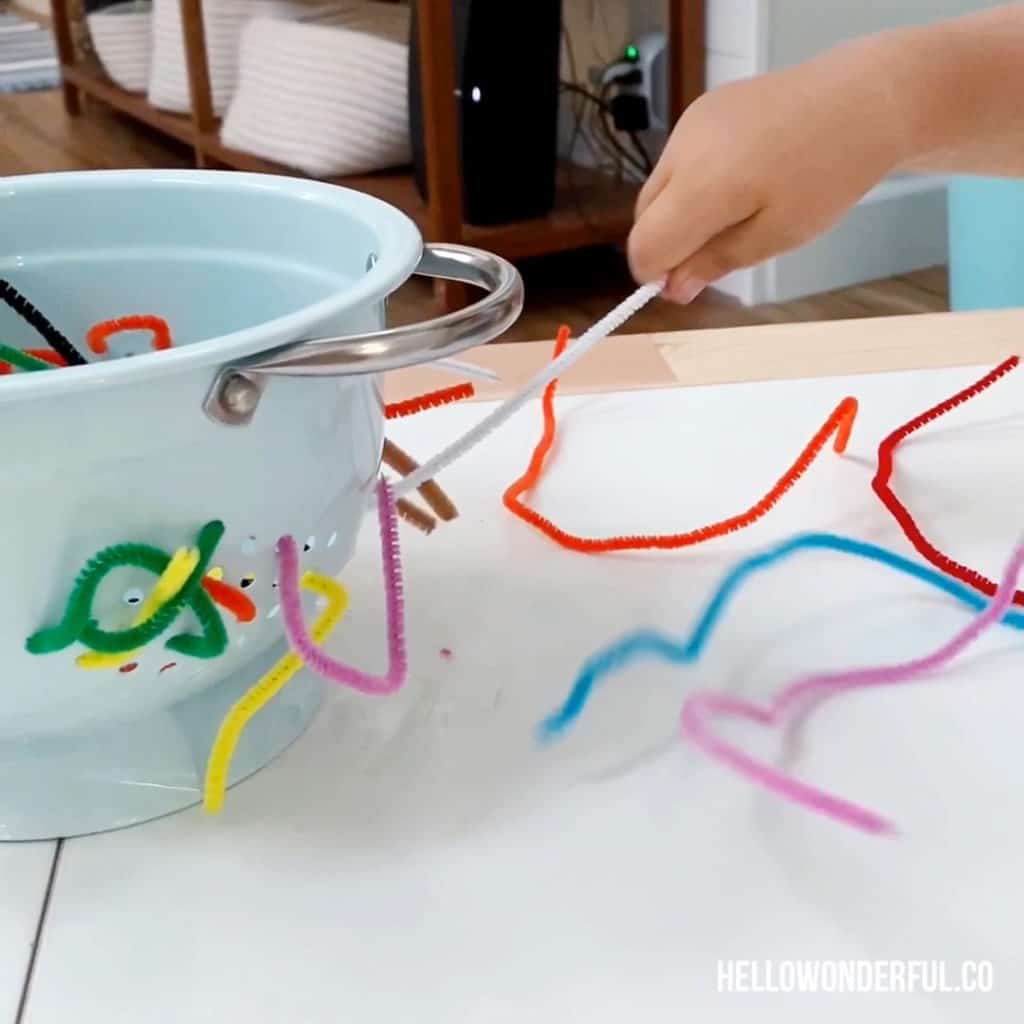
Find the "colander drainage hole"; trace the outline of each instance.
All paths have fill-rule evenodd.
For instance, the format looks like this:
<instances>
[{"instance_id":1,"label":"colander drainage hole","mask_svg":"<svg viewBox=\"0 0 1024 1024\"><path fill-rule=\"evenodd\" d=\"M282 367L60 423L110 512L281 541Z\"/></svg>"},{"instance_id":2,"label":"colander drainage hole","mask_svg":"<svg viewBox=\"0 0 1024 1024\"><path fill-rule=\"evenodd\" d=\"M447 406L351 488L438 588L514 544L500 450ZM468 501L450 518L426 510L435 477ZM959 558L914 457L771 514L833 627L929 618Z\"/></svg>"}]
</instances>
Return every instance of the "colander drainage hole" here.
<instances>
[{"instance_id":1,"label":"colander drainage hole","mask_svg":"<svg viewBox=\"0 0 1024 1024\"><path fill-rule=\"evenodd\" d=\"M127 605L133 606L141 603L144 599L144 595L141 589L134 588L125 592L123 596L123 602Z\"/></svg>"}]
</instances>

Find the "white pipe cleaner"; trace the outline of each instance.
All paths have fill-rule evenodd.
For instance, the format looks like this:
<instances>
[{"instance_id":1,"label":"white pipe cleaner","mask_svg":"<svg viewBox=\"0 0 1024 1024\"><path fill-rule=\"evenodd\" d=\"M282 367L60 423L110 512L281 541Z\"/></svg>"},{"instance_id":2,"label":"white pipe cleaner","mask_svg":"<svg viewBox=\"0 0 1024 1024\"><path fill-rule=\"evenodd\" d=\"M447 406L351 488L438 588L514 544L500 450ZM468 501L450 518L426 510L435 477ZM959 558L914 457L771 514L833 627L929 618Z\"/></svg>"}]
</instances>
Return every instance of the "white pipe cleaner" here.
<instances>
[{"instance_id":1,"label":"white pipe cleaner","mask_svg":"<svg viewBox=\"0 0 1024 1024\"><path fill-rule=\"evenodd\" d=\"M409 475L396 482L392 491L397 499L415 490L465 454L503 424L530 400L542 392L547 385L562 375L597 344L615 331L663 290L664 281L642 286L590 328L558 358L552 361L520 389L462 436ZM371 494L368 508L375 505L375 495Z\"/></svg>"}]
</instances>

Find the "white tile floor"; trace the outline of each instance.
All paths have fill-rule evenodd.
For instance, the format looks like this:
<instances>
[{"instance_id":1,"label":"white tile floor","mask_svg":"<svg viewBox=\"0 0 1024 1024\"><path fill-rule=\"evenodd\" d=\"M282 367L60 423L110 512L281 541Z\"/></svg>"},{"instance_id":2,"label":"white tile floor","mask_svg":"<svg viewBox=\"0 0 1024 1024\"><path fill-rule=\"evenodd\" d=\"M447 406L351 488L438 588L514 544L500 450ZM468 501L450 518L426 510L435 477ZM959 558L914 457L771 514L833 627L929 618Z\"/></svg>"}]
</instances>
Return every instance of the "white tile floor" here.
<instances>
[{"instance_id":1,"label":"white tile floor","mask_svg":"<svg viewBox=\"0 0 1024 1024\"><path fill-rule=\"evenodd\" d=\"M562 697L584 657L634 625L683 631L734 557L811 524L904 548L867 486L874 447L883 429L963 384L970 370L903 377L571 398L560 405L564 434L537 503L581 532L679 529L746 507L776 477L849 387L862 398L863 418L846 461L828 452L755 532L683 555L606 559L562 553L502 511L496 495L522 468L539 431L534 407L444 477L463 517L426 538L404 531L412 677L398 696L377 702L336 690L306 737L267 769L232 791L219 820L191 811L134 829L63 843L23 1015L17 1015L52 860L52 844L0 847L0 1024L172 1024L244 1020L249 1024L593 1022L792 1022L891 1020L906 1024L1011 1021L1024 993L1019 866L1024 840L1017 733L1024 709L1016 633L1000 629L939 682L836 701L814 719L801 775L891 815L906 832L896 841L866 838L763 795L674 740L679 702L695 684L765 695L808 668L917 654L962 625L964 613L913 581L829 555L803 555L749 583L696 668L639 665L602 685L575 732L549 749L536 748L532 728ZM952 422L940 442L909 445L900 462L903 494L961 554L996 569L1019 532L1024 483L998 469L1016 458L1012 426L960 441ZM715 989L718 959L992 959L997 991L983 996L721 994ZM357 664L380 665L382 642L375 536L368 525L346 577L353 609L338 642ZM471 407L443 409L394 432L415 453L430 452L481 413ZM1016 414L1020 382L957 414L956 426ZM933 499L933 483L962 471L991 493L971 504ZM743 736L767 757L771 739ZM972 459L950 469L950 446ZM751 447L749 422L762 424Z\"/></svg>"}]
</instances>

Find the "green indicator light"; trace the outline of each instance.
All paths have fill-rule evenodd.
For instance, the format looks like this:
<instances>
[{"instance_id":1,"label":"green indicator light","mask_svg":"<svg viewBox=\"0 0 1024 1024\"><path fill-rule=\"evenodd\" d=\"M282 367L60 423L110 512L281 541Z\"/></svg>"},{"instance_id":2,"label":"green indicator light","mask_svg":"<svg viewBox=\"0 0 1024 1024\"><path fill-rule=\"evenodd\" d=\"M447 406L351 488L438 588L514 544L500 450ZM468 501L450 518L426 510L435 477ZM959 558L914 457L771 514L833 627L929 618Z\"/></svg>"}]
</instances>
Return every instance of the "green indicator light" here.
<instances>
[{"instance_id":1,"label":"green indicator light","mask_svg":"<svg viewBox=\"0 0 1024 1024\"><path fill-rule=\"evenodd\" d=\"M628 45L625 50L625 58L630 61L634 62L639 59L639 49L634 45Z\"/></svg>"}]
</instances>

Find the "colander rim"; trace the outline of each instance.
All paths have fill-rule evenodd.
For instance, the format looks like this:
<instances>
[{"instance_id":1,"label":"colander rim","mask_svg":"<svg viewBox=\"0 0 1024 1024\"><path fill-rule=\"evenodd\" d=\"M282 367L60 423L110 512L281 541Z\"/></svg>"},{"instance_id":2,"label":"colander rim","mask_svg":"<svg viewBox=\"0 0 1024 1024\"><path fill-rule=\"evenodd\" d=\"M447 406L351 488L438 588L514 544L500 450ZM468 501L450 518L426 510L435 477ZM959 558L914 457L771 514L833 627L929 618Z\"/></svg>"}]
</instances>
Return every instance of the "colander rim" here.
<instances>
[{"instance_id":1,"label":"colander rim","mask_svg":"<svg viewBox=\"0 0 1024 1024\"><path fill-rule=\"evenodd\" d=\"M133 358L94 362L56 372L11 374L0 380L0 403L92 389L129 385L181 372L210 368L211 380L219 368L309 336L315 325L343 312L381 302L412 275L422 255L423 239L414 222L403 211L365 192L321 181L284 175L200 169L117 169L49 172L0 178L0 241L2 237L3 202L13 199L17 193L63 188L103 189L120 187L131 181L163 186L225 187L266 190L334 207L342 206L358 217L361 211L379 237L378 260L364 275L338 293L289 313L240 330L159 352L146 352Z\"/></svg>"}]
</instances>

